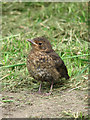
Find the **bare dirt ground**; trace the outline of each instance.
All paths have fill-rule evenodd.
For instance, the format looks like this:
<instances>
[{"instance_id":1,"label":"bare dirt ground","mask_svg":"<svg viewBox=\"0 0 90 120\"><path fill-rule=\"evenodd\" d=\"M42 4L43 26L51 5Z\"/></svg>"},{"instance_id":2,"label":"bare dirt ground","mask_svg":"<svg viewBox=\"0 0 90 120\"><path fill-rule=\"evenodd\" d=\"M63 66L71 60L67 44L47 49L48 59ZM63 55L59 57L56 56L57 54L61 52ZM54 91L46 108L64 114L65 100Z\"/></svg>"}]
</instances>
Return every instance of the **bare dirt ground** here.
<instances>
[{"instance_id":1,"label":"bare dirt ground","mask_svg":"<svg viewBox=\"0 0 90 120\"><path fill-rule=\"evenodd\" d=\"M28 91L22 91L18 93L15 93L3 92L2 95L3 102L2 107L2 114L3 118L53 118L70 117L75 116L75 114L78 115L80 114L80 111L83 115L87 115L88 114L87 103L87 93L86 91L76 90L68 90L70 89L59 92L53 92L53 94L49 96L44 95L40 95L37 93L31 93ZM69 114L69 116L66 116L66 114Z\"/></svg>"}]
</instances>

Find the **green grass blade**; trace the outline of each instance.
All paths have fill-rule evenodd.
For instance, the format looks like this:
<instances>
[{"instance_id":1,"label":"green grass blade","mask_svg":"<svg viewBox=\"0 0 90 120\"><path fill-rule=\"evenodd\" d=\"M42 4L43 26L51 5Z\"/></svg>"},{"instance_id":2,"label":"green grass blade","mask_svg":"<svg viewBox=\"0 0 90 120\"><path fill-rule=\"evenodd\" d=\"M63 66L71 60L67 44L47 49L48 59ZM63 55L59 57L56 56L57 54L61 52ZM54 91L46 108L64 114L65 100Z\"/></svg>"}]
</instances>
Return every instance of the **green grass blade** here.
<instances>
[{"instance_id":1,"label":"green grass blade","mask_svg":"<svg viewBox=\"0 0 90 120\"><path fill-rule=\"evenodd\" d=\"M26 65L26 63L21 63L23 64L17 64L5 66L0 67L1 68L8 68L18 66Z\"/></svg>"},{"instance_id":2,"label":"green grass blade","mask_svg":"<svg viewBox=\"0 0 90 120\"><path fill-rule=\"evenodd\" d=\"M62 59L73 58L86 56L89 56L90 54L85 54L81 55L78 55L66 57L65 58L63 57Z\"/></svg>"},{"instance_id":3,"label":"green grass blade","mask_svg":"<svg viewBox=\"0 0 90 120\"><path fill-rule=\"evenodd\" d=\"M90 65L89 63L84 69L81 69L83 70L79 72L78 75L83 73Z\"/></svg>"},{"instance_id":4,"label":"green grass blade","mask_svg":"<svg viewBox=\"0 0 90 120\"><path fill-rule=\"evenodd\" d=\"M0 38L0 42L1 40L10 39L10 38L20 36L20 34L15 34L17 35L13 35L6 37L5 37L1 39Z\"/></svg>"},{"instance_id":5,"label":"green grass blade","mask_svg":"<svg viewBox=\"0 0 90 120\"><path fill-rule=\"evenodd\" d=\"M90 62L90 60L84 59L77 58L79 59L79 60L87 62Z\"/></svg>"}]
</instances>

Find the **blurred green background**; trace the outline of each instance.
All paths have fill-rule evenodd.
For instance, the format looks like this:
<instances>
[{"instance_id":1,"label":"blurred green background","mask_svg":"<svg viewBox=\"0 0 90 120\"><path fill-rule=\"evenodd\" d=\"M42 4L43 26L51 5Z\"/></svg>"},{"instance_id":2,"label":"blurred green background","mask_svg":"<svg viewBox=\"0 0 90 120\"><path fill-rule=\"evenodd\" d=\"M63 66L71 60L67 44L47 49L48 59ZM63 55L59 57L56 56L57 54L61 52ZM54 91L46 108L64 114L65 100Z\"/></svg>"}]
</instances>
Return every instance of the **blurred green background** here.
<instances>
[{"instance_id":1,"label":"blurred green background","mask_svg":"<svg viewBox=\"0 0 90 120\"><path fill-rule=\"evenodd\" d=\"M64 84L63 86L58 85L60 89L65 89L68 87L72 88L81 89L87 88L88 78L88 70L89 66L88 53L88 43L89 45L88 36L88 3L62 3L38 2L24 2L19 3L5 2L6 3L2 3L2 38L0 41L2 43L0 59L1 59L0 66L1 71L0 74L0 80L2 80L2 85L3 85L2 89L8 91L14 91L25 90L29 89L31 90L33 89L37 91L39 85L38 81L34 80L29 74L26 67L26 61L27 55L31 47L29 43L27 41L28 38L33 38L44 35L48 38L52 45L54 50L56 51L66 64L69 74L69 76L72 78L68 81L68 85Z\"/></svg>"}]
</instances>

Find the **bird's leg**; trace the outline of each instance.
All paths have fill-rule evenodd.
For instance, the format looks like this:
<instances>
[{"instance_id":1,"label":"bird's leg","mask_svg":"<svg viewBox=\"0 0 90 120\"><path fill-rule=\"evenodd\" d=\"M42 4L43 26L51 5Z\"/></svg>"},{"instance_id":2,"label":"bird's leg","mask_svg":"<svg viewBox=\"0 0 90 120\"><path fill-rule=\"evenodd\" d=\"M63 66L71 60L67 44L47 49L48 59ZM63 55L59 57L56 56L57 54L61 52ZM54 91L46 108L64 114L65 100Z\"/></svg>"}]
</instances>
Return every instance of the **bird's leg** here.
<instances>
[{"instance_id":1,"label":"bird's leg","mask_svg":"<svg viewBox=\"0 0 90 120\"><path fill-rule=\"evenodd\" d=\"M41 94L41 84L42 84L41 82L39 88L38 93Z\"/></svg>"},{"instance_id":2,"label":"bird's leg","mask_svg":"<svg viewBox=\"0 0 90 120\"><path fill-rule=\"evenodd\" d=\"M52 92L53 84L53 80L52 82L49 93L51 94Z\"/></svg>"},{"instance_id":3,"label":"bird's leg","mask_svg":"<svg viewBox=\"0 0 90 120\"><path fill-rule=\"evenodd\" d=\"M52 92L53 84L53 80L52 82L49 93L46 93L46 95L50 95Z\"/></svg>"}]
</instances>

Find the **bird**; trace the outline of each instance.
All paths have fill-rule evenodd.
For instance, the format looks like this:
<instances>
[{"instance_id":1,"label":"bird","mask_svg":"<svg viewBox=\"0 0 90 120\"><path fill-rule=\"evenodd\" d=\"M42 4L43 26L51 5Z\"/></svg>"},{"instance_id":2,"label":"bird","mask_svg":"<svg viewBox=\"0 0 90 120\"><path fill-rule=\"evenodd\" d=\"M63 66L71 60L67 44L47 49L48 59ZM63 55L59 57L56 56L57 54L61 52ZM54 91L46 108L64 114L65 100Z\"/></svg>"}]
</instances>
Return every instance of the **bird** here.
<instances>
[{"instance_id":1,"label":"bird","mask_svg":"<svg viewBox=\"0 0 90 120\"><path fill-rule=\"evenodd\" d=\"M60 79L63 78L67 79L66 80L70 78L68 74L67 68L66 67L63 61L59 56L54 50L52 47L51 43L49 41L45 36L40 36L42 37L38 37L31 39L27 39L28 42L30 42L32 48L29 53L27 57L27 67L28 71L32 77L38 81L41 81L38 92L41 93L41 88L43 81L48 82L51 84L50 90L49 93L46 94L50 95L52 92L54 82L56 82Z\"/></svg>"}]
</instances>

